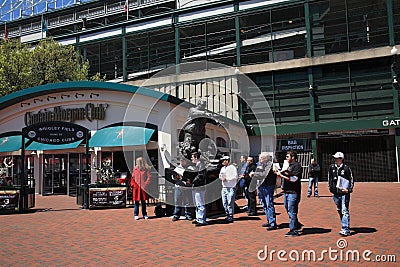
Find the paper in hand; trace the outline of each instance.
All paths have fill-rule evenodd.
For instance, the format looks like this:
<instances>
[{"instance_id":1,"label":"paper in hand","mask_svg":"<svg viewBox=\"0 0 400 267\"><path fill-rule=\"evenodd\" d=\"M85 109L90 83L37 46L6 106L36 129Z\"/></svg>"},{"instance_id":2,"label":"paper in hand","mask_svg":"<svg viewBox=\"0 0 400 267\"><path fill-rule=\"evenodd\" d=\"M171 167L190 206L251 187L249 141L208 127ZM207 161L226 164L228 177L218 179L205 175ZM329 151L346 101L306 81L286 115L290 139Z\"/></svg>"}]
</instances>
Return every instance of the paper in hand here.
<instances>
[{"instance_id":1,"label":"paper in hand","mask_svg":"<svg viewBox=\"0 0 400 267\"><path fill-rule=\"evenodd\" d=\"M336 187L339 188L348 189L349 183L350 182L346 179L340 176L338 176L337 184Z\"/></svg>"}]
</instances>

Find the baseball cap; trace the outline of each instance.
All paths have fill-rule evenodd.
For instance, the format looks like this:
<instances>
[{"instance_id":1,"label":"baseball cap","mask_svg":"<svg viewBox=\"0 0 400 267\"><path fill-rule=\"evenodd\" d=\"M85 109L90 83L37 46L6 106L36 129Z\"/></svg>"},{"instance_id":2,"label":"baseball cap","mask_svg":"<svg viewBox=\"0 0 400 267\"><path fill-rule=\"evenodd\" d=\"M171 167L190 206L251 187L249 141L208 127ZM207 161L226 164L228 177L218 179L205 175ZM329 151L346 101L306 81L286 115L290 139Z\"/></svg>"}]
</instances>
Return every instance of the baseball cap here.
<instances>
[{"instance_id":1,"label":"baseball cap","mask_svg":"<svg viewBox=\"0 0 400 267\"><path fill-rule=\"evenodd\" d=\"M337 152L332 156L335 158L342 158L343 159L344 158L344 154L341 152Z\"/></svg>"},{"instance_id":2,"label":"baseball cap","mask_svg":"<svg viewBox=\"0 0 400 267\"><path fill-rule=\"evenodd\" d=\"M221 161L226 160L230 160L230 157L228 156L223 156L221 159Z\"/></svg>"}]
</instances>

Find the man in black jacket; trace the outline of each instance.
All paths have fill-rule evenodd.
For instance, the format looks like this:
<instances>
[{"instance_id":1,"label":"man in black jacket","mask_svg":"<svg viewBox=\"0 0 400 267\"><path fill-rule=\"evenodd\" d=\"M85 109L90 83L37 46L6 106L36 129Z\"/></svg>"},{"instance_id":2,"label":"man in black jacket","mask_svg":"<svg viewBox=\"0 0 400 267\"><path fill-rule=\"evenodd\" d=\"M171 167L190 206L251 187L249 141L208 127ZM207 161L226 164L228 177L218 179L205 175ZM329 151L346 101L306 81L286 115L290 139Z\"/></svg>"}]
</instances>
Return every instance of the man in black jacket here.
<instances>
[{"instance_id":1,"label":"man in black jacket","mask_svg":"<svg viewBox=\"0 0 400 267\"><path fill-rule=\"evenodd\" d=\"M314 197L319 197L318 192L318 181L320 174L320 167L315 158L311 159L311 162L308 167L308 180L309 178L308 185L308 192L307 197L310 197L312 194L312 188L314 185Z\"/></svg>"},{"instance_id":2,"label":"man in black jacket","mask_svg":"<svg viewBox=\"0 0 400 267\"><path fill-rule=\"evenodd\" d=\"M200 153L195 151L192 155L192 162L194 165L192 170L195 176L192 182L192 192L193 200L196 210L196 219L193 223L197 226L202 226L207 225L206 218L205 194L206 176L206 168L204 162L200 158Z\"/></svg>"},{"instance_id":3,"label":"man in black jacket","mask_svg":"<svg viewBox=\"0 0 400 267\"><path fill-rule=\"evenodd\" d=\"M328 175L328 180L329 190L333 195L333 199L340 217L341 221L342 230L338 233L343 236L350 236L350 218L349 209L350 197L350 193L353 192L354 182L353 175L350 167L343 162L344 156L343 152L336 152L333 156L335 159L335 163L329 166Z\"/></svg>"},{"instance_id":4,"label":"man in black jacket","mask_svg":"<svg viewBox=\"0 0 400 267\"><path fill-rule=\"evenodd\" d=\"M254 179L260 180L261 184L258 188L260 200L262 203L265 214L266 215L267 223L263 224L264 227L268 227L267 230L269 231L277 229L276 216L273 200L274 193L276 184L276 175L273 171L272 166L272 162L268 160L269 156L266 152L262 152L259 157L259 162L256 169L254 173L250 173L250 176Z\"/></svg>"},{"instance_id":5,"label":"man in black jacket","mask_svg":"<svg viewBox=\"0 0 400 267\"><path fill-rule=\"evenodd\" d=\"M300 201L301 191L302 165L297 161L297 153L294 151L288 151L286 155L286 160L288 161L289 165L288 169L280 172L281 171L276 172L277 176L284 179L283 183L284 199L284 204L290 219L289 224L290 231L285 235L291 237L298 236L298 230L300 229L301 225L298 220L298 206Z\"/></svg>"},{"instance_id":6,"label":"man in black jacket","mask_svg":"<svg viewBox=\"0 0 400 267\"><path fill-rule=\"evenodd\" d=\"M245 188L248 198L248 212L247 212L249 216L257 216L257 211L256 207L257 203L256 198L256 188L251 188L250 186L252 178L249 174L255 171L257 167L257 166L254 162L254 161L253 157L248 157L247 160L247 168L244 174L245 184Z\"/></svg>"},{"instance_id":7,"label":"man in black jacket","mask_svg":"<svg viewBox=\"0 0 400 267\"><path fill-rule=\"evenodd\" d=\"M185 218L188 220L192 220L192 217L190 209L190 205L191 201L190 202L191 194L190 189L187 187L191 186L189 177L190 173L184 171L189 165L188 161L184 156L180 160L180 165L177 166L172 173L173 180L175 184L174 197L174 204L175 208L174 209L172 221L178 221L181 215L182 207L184 210Z\"/></svg>"}]
</instances>

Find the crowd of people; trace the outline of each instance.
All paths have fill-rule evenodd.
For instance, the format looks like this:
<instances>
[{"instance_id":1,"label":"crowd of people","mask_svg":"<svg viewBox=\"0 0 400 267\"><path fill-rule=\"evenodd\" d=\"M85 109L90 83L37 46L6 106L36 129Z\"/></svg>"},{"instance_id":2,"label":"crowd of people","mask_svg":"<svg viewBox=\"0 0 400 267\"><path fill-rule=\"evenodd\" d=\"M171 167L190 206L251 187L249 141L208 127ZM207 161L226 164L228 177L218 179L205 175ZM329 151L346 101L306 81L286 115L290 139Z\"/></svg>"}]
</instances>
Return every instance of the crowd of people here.
<instances>
[{"instance_id":1,"label":"crowd of people","mask_svg":"<svg viewBox=\"0 0 400 267\"><path fill-rule=\"evenodd\" d=\"M218 177L222 185L221 192L222 204L226 215L225 223L234 223L235 203L238 189L244 196L248 205L244 207L249 216L257 216L257 198L262 205L267 222L261 225L269 231L278 229L276 214L274 204L274 196L277 187L281 187L283 192L283 201L289 220L289 231L284 236L293 237L298 236L303 225L299 222L298 215L301 196L301 180L303 176L303 167L299 164L296 151L288 151L283 166L275 162L267 152L260 153L256 164L253 157L242 156L239 166L232 164L230 156L223 156L220 160L222 165ZM174 200L174 209L172 221L178 221L183 213L186 220L193 221L194 226L204 226L208 224L206 218L205 188L206 182L206 169L198 151L191 154L191 162L184 157L180 159L180 163L173 171L173 180L175 185ZM344 155L341 151L333 155L335 162L328 167L328 182L329 190L332 194L334 203L340 216L341 228L340 235L345 236L350 235L350 216L349 212L350 194L353 190L354 184L353 174L350 167L344 163ZM134 193L134 217L138 220L139 201L142 201L142 212L143 218L148 219L145 202L147 198L146 187L150 180L150 174L149 167L142 158L138 158L131 180ZM314 197L319 197L318 190L318 180L321 174L321 169L316 160L312 159L308 167L308 186L307 197L311 197L314 192ZM195 209L192 215L191 202Z\"/></svg>"}]
</instances>

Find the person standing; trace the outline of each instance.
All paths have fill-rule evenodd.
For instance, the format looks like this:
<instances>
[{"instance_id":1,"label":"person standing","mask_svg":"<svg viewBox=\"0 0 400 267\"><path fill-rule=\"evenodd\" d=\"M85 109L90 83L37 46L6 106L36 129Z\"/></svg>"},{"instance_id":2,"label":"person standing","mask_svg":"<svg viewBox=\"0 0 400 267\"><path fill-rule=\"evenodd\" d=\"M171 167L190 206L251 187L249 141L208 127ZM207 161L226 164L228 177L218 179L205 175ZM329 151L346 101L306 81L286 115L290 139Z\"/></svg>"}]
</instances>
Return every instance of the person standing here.
<instances>
[{"instance_id":1,"label":"person standing","mask_svg":"<svg viewBox=\"0 0 400 267\"><path fill-rule=\"evenodd\" d=\"M290 231L284 236L289 237L294 237L299 235L298 231L300 230L301 226L298 220L298 208L300 200L301 192L301 188L302 168L301 164L297 160L297 153L294 151L288 151L286 155L286 159L290 166L284 171L279 171L276 173L278 177L283 178L284 204L287 212L289 216L289 225Z\"/></svg>"},{"instance_id":2,"label":"person standing","mask_svg":"<svg viewBox=\"0 0 400 267\"><path fill-rule=\"evenodd\" d=\"M259 157L259 163L254 173L250 173L250 176L254 179L260 180L262 182L258 188L259 196L268 222L261 226L269 228L266 229L269 231L277 229L276 216L273 200L277 177L273 170L273 165L271 161L268 161L268 155L266 152L262 152Z\"/></svg>"},{"instance_id":3,"label":"person standing","mask_svg":"<svg viewBox=\"0 0 400 267\"><path fill-rule=\"evenodd\" d=\"M188 220L193 220L190 210L190 192L188 186L190 186L190 178L189 180L184 170L189 166L187 158L183 157L180 160L180 164L174 169L173 174L173 180L175 184L174 199L174 203L175 207L174 209L172 221L178 221L181 215L181 210L183 206L185 217Z\"/></svg>"},{"instance_id":4,"label":"person standing","mask_svg":"<svg viewBox=\"0 0 400 267\"><path fill-rule=\"evenodd\" d=\"M141 156L136 159L136 165L132 173L131 184L133 189L134 211L134 216L135 220L139 220L139 202L141 202L142 210L142 214L144 219L148 219L146 208L146 200L149 198L146 190L151 180L151 174L150 167L147 163Z\"/></svg>"},{"instance_id":5,"label":"person standing","mask_svg":"<svg viewBox=\"0 0 400 267\"><path fill-rule=\"evenodd\" d=\"M348 165L344 163L344 154L341 152L336 152L333 156L335 159L335 163L329 166L328 175L328 182L329 190L333 195L333 199L340 217L342 230L338 233L343 236L350 236L350 215L349 211L350 195L353 191L354 183L353 175L351 169Z\"/></svg>"},{"instance_id":6,"label":"person standing","mask_svg":"<svg viewBox=\"0 0 400 267\"><path fill-rule=\"evenodd\" d=\"M191 158L194 165L193 168L189 168L196 174L192 182L192 194L196 212L196 220L192 223L196 226L203 226L207 225L206 218L205 194L205 188L206 180L205 167L204 163L200 159L200 152L193 152Z\"/></svg>"},{"instance_id":7,"label":"person standing","mask_svg":"<svg viewBox=\"0 0 400 267\"><path fill-rule=\"evenodd\" d=\"M249 174L256 171L257 166L254 161L253 157L248 157L247 159L247 163L248 165L244 175L246 191L245 191L247 195L248 199L248 215L251 216L257 216L257 211L256 207L257 203L256 202L257 190L255 187L253 188L250 187L250 184L254 184L252 182L252 178Z\"/></svg>"},{"instance_id":8,"label":"person standing","mask_svg":"<svg viewBox=\"0 0 400 267\"><path fill-rule=\"evenodd\" d=\"M312 194L312 188L314 185L314 197L319 197L318 192L318 181L320 174L320 167L315 158L313 158L312 157L311 162L308 167L308 179L309 177L308 186L308 192L307 197L310 197Z\"/></svg>"},{"instance_id":9,"label":"person standing","mask_svg":"<svg viewBox=\"0 0 400 267\"><path fill-rule=\"evenodd\" d=\"M221 158L223 166L220 171L219 178L222 182L222 187L221 194L223 206L225 210L226 216L226 223L233 223L234 208L235 200L236 185L238 176L237 171L234 165L230 165L230 156L225 156Z\"/></svg>"},{"instance_id":10,"label":"person standing","mask_svg":"<svg viewBox=\"0 0 400 267\"><path fill-rule=\"evenodd\" d=\"M246 199L247 205L243 208L246 210L247 210L248 200L248 198L245 192L245 178L244 180L245 173L247 169L248 164L247 166L246 156L242 155L240 158L240 162L238 168L239 182L237 186L238 188L237 193L240 196L244 195Z\"/></svg>"}]
</instances>

